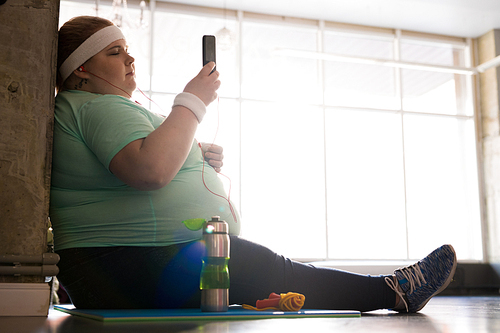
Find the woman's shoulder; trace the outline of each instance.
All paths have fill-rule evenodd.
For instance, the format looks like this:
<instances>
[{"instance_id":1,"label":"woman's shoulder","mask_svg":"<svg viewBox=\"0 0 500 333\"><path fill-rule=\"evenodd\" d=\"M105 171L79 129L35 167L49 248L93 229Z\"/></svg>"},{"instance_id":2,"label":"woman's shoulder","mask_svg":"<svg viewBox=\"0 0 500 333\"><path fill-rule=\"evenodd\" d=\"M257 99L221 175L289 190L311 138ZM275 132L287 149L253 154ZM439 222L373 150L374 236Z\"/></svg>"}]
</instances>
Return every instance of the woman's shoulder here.
<instances>
[{"instance_id":1,"label":"woman's shoulder","mask_svg":"<svg viewBox=\"0 0 500 333\"><path fill-rule=\"evenodd\" d=\"M84 91L74 90L66 90L57 94L56 99L56 103L63 101L69 102L72 104L78 104L82 105L86 104L90 102L97 103L115 103L134 104L131 100L121 96L108 94L98 94Z\"/></svg>"},{"instance_id":2,"label":"woman's shoulder","mask_svg":"<svg viewBox=\"0 0 500 333\"><path fill-rule=\"evenodd\" d=\"M58 93L55 99L55 112L56 116L62 116L66 114L69 115L77 113L90 102L100 98L101 95L80 91L74 90L67 90Z\"/></svg>"},{"instance_id":3,"label":"woman's shoulder","mask_svg":"<svg viewBox=\"0 0 500 333\"><path fill-rule=\"evenodd\" d=\"M75 90L69 90L58 93L55 101L56 113L61 112L82 113L80 112L89 113L87 112L106 110L110 112L126 109L137 110L143 112L147 111L141 106L127 98L121 96L108 94L105 95Z\"/></svg>"},{"instance_id":4,"label":"woman's shoulder","mask_svg":"<svg viewBox=\"0 0 500 333\"><path fill-rule=\"evenodd\" d=\"M105 95L73 90L60 92L56 98L56 114L60 115L65 114L71 115L77 119L90 119L96 118L100 119L104 117L109 118L134 119L141 118L145 118L153 124L160 123L165 119L156 116L156 115L139 104L123 96L109 94Z\"/></svg>"}]
</instances>

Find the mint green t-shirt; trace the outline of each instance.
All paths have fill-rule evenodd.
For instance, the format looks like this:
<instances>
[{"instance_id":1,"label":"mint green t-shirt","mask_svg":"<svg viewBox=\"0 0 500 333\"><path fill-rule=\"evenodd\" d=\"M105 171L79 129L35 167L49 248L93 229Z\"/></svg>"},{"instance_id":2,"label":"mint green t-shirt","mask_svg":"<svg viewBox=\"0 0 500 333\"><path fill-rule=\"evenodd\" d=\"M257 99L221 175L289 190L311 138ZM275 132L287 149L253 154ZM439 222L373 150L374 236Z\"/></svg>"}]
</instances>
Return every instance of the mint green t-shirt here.
<instances>
[{"instance_id":1,"label":"mint green t-shirt","mask_svg":"<svg viewBox=\"0 0 500 333\"><path fill-rule=\"evenodd\" d=\"M115 154L132 141L144 138L162 123L164 119L126 98L114 95L101 95L78 91L63 91L56 96L50 214L54 232L56 250L79 247L132 246L164 246L201 239L201 231L190 231L181 222L187 219L196 218L208 219L216 215L228 222L231 235L239 233L240 223L234 221L227 201L209 192L202 181L203 159L201 151L195 141L184 164L173 180L165 187L152 191L139 191L122 182L109 171L109 164ZM227 197L222 184L213 168L204 163L204 180L209 190Z\"/></svg>"}]
</instances>

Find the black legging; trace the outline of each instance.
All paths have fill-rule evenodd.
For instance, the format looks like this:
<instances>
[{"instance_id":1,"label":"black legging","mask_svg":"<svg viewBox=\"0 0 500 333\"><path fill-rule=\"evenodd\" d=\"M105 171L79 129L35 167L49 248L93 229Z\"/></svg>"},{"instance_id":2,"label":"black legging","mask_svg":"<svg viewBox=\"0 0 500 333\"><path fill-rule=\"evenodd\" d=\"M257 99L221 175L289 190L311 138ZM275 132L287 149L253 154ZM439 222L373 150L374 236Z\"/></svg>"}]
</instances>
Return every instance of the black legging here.
<instances>
[{"instance_id":1,"label":"black legging","mask_svg":"<svg viewBox=\"0 0 500 333\"><path fill-rule=\"evenodd\" d=\"M199 280L204 249L201 241L164 247L103 247L67 249L56 252L61 256L58 279L67 291L74 305L80 309L161 308L195 308L200 306ZM256 300L267 298L271 292L279 293L294 292L304 294L306 298L304 308L366 311L391 308L395 305L396 295L386 284L383 276L362 275L333 269L316 267L294 261L277 254L265 247L237 237L231 237L231 248L229 265L230 279L230 304L246 304L255 305Z\"/></svg>"}]
</instances>

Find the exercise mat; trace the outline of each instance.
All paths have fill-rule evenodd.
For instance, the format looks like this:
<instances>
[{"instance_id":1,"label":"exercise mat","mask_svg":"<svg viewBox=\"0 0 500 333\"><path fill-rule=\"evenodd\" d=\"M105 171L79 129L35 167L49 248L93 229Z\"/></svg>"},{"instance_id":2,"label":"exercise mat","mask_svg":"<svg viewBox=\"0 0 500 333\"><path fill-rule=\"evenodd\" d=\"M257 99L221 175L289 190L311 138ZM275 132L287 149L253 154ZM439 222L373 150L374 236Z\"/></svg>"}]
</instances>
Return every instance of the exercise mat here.
<instances>
[{"instance_id":1,"label":"exercise mat","mask_svg":"<svg viewBox=\"0 0 500 333\"><path fill-rule=\"evenodd\" d=\"M324 310L304 309L297 311L281 311L271 310L263 311L247 310L238 305L234 305L230 306L227 312L203 312L199 309L135 309L113 310L101 310L95 309L89 310L81 309L77 309L72 305L54 305L54 309L60 311L73 315L106 322L135 321L170 321L203 320L242 320L259 319L282 318L317 318L340 317L344 318L349 317L361 317L360 311L338 310Z\"/></svg>"}]
</instances>

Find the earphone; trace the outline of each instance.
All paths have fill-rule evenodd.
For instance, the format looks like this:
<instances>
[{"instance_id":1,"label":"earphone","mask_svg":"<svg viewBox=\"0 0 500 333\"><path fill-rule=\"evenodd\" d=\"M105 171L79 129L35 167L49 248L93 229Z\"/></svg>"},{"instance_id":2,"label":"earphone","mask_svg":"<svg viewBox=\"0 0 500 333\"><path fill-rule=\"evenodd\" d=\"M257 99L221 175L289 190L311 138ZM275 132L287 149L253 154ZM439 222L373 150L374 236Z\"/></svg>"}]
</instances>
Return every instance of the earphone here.
<instances>
[{"instance_id":1,"label":"earphone","mask_svg":"<svg viewBox=\"0 0 500 333\"><path fill-rule=\"evenodd\" d=\"M80 66L77 70L81 72L85 71L84 67L82 66Z\"/></svg>"}]
</instances>

